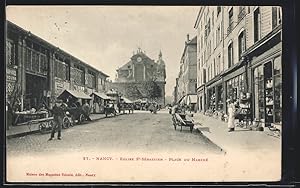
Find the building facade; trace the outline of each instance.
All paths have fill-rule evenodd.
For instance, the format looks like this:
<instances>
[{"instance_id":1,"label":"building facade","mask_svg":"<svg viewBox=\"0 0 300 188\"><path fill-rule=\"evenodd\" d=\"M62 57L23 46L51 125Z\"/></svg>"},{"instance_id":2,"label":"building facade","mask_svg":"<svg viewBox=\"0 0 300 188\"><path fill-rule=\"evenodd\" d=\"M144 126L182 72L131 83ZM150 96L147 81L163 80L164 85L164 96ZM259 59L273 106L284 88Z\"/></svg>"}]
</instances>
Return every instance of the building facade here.
<instances>
[{"instance_id":1,"label":"building facade","mask_svg":"<svg viewBox=\"0 0 300 188\"><path fill-rule=\"evenodd\" d=\"M189 35L187 35L187 40L185 41L185 45L182 56L180 62L180 68L179 72L178 77L176 80L176 86L175 90L176 94L176 99L177 103L180 103L190 105L193 110L196 108L196 104L197 100L196 96L197 82L197 38L196 36L192 39L189 38Z\"/></svg>"},{"instance_id":2,"label":"building facade","mask_svg":"<svg viewBox=\"0 0 300 188\"><path fill-rule=\"evenodd\" d=\"M117 71L116 78L115 82L109 83L109 89L114 89L121 93L129 99L134 101L139 99L143 99L147 98L148 100L155 101L161 105L165 106L165 88L166 70L165 63L162 57L162 52L160 52L158 56L158 60L156 61L147 56L141 49L137 49L139 50L130 58L130 61L125 64L121 67L116 70Z\"/></svg>"},{"instance_id":3,"label":"building facade","mask_svg":"<svg viewBox=\"0 0 300 188\"><path fill-rule=\"evenodd\" d=\"M58 95L65 89L80 91L90 95L94 91L106 91L106 80L108 75L96 69L68 53L51 44L37 36L25 30L11 22L7 21L6 46L6 100L9 104L14 97L20 105L18 110L27 110L33 108L38 109L42 103L42 101L46 101L51 106Z\"/></svg>"},{"instance_id":4,"label":"building facade","mask_svg":"<svg viewBox=\"0 0 300 188\"><path fill-rule=\"evenodd\" d=\"M261 6L204 6L200 8L194 28L197 30L198 41L197 50L197 68L198 72L197 79L198 86L197 91L199 108L197 109L202 112L213 112L227 113L227 108L226 101L230 99L241 102L242 98L247 95L250 101L250 111L252 119L263 121L267 124L276 123L281 124L281 106L282 102L281 97L281 72L282 68L281 55L282 51L281 22L282 18L281 7Z\"/></svg>"}]
</instances>

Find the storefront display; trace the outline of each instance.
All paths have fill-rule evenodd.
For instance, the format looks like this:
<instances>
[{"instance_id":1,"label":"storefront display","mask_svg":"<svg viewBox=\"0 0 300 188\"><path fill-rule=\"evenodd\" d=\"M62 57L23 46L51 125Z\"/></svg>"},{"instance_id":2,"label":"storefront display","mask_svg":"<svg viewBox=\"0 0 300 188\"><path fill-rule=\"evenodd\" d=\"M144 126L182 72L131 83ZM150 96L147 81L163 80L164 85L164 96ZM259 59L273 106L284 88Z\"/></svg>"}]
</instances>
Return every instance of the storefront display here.
<instances>
[{"instance_id":1,"label":"storefront display","mask_svg":"<svg viewBox=\"0 0 300 188\"><path fill-rule=\"evenodd\" d=\"M217 109L218 111L222 111L223 110L224 102L223 104L224 98L224 90L222 85L220 85L216 87L217 89L217 95L218 93L217 98Z\"/></svg>"},{"instance_id":2,"label":"storefront display","mask_svg":"<svg viewBox=\"0 0 300 188\"><path fill-rule=\"evenodd\" d=\"M281 114L282 104L282 88L281 83L282 85L281 76L281 58L280 56L271 61L267 62L255 68L253 74L254 72L254 117L260 121L264 121L266 126L270 126L273 123L281 123L282 113Z\"/></svg>"},{"instance_id":3,"label":"storefront display","mask_svg":"<svg viewBox=\"0 0 300 188\"><path fill-rule=\"evenodd\" d=\"M214 111L215 111L216 107L216 98L215 87L212 87L212 88L208 90L208 101L209 99L208 104L208 109Z\"/></svg>"}]
</instances>

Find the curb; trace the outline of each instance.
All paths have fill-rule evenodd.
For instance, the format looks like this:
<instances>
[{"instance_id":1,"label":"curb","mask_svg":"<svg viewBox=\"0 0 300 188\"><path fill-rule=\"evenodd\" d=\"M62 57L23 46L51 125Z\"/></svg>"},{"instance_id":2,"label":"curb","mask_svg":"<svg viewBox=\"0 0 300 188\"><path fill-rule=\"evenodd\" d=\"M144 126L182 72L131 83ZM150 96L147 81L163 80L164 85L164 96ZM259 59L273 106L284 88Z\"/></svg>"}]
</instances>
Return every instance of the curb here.
<instances>
[{"instance_id":1,"label":"curb","mask_svg":"<svg viewBox=\"0 0 300 188\"><path fill-rule=\"evenodd\" d=\"M21 137L33 134L39 133L41 131L37 130L31 130L33 131L28 131L20 133L8 135L5 137L8 139L14 138ZM104 116L105 117L95 118L97 119L92 119L91 123L92 122L96 122L100 120L107 118ZM122 115L126 115L126 113L124 114L119 114L116 116ZM84 123L80 125L85 125L89 123Z\"/></svg>"},{"instance_id":2,"label":"curb","mask_svg":"<svg viewBox=\"0 0 300 188\"><path fill-rule=\"evenodd\" d=\"M224 152L224 154L227 154L227 151L222 147L221 147L212 140L207 136L206 135L201 132L203 131L201 131L197 128L198 129L194 129L194 130L203 136L206 140L210 142L217 147L220 148L221 152Z\"/></svg>"}]
</instances>

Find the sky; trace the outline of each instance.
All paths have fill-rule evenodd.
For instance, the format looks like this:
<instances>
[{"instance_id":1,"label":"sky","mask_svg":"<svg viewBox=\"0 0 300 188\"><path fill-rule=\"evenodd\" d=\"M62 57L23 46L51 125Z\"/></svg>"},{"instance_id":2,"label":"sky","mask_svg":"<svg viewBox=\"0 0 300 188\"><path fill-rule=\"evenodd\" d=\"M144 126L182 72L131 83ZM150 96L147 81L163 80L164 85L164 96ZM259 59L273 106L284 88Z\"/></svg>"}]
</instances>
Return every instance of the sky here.
<instances>
[{"instance_id":1,"label":"sky","mask_svg":"<svg viewBox=\"0 0 300 188\"><path fill-rule=\"evenodd\" d=\"M188 33L192 39L196 34L194 27L199 8L195 6L112 6L8 6L6 10L6 18L10 21L25 29L85 62L109 75L111 80L115 80L116 69L127 63L133 54L139 47L152 59L157 60L160 49L166 64L166 96L171 96L175 85L175 78L178 76L180 60L183 52L185 42Z\"/></svg>"}]
</instances>

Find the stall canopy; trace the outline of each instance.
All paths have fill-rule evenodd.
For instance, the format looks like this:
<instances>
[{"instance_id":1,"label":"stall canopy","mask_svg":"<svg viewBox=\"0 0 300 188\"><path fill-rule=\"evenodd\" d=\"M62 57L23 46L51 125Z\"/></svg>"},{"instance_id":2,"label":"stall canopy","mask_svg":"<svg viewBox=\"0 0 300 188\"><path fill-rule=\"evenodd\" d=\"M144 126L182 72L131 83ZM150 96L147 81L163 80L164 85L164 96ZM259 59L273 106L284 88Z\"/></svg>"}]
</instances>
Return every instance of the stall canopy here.
<instances>
[{"instance_id":1,"label":"stall canopy","mask_svg":"<svg viewBox=\"0 0 300 188\"><path fill-rule=\"evenodd\" d=\"M193 103L197 103L197 95L195 95L191 94L193 95L188 95L187 98L187 103L188 105Z\"/></svg>"},{"instance_id":2,"label":"stall canopy","mask_svg":"<svg viewBox=\"0 0 300 188\"><path fill-rule=\"evenodd\" d=\"M182 96L178 102L178 104L186 104L186 96Z\"/></svg>"},{"instance_id":3,"label":"stall canopy","mask_svg":"<svg viewBox=\"0 0 300 188\"><path fill-rule=\"evenodd\" d=\"M93 92L90 96L94 95L93 94L105 100L110 100L111 98L107 96L107 95L103 93Z\"/></svg>"},{"instance_id":4,"label":"stall canopy","mask_svg":"<svg viewBox=\"0 0 300 188\"><path fill-rule=\"evenodd\" d=\"M64 99L66 96L71 95L76 98L81 99L90 99L92 98L88 95L82 92L70 90L65 89L67 90L65 90L56 98L60 99Z\"/></svg>"},{"instance_id":5,"label":"stall canopy","mask_svg":"<svg viewBox=\"0 0 300 188\"><path fill-rule=\"evenodd\" d=\"M126 103L134 103L132 101L124 97L122 97L123 101Z\"/></svg>"}]
</instances>

